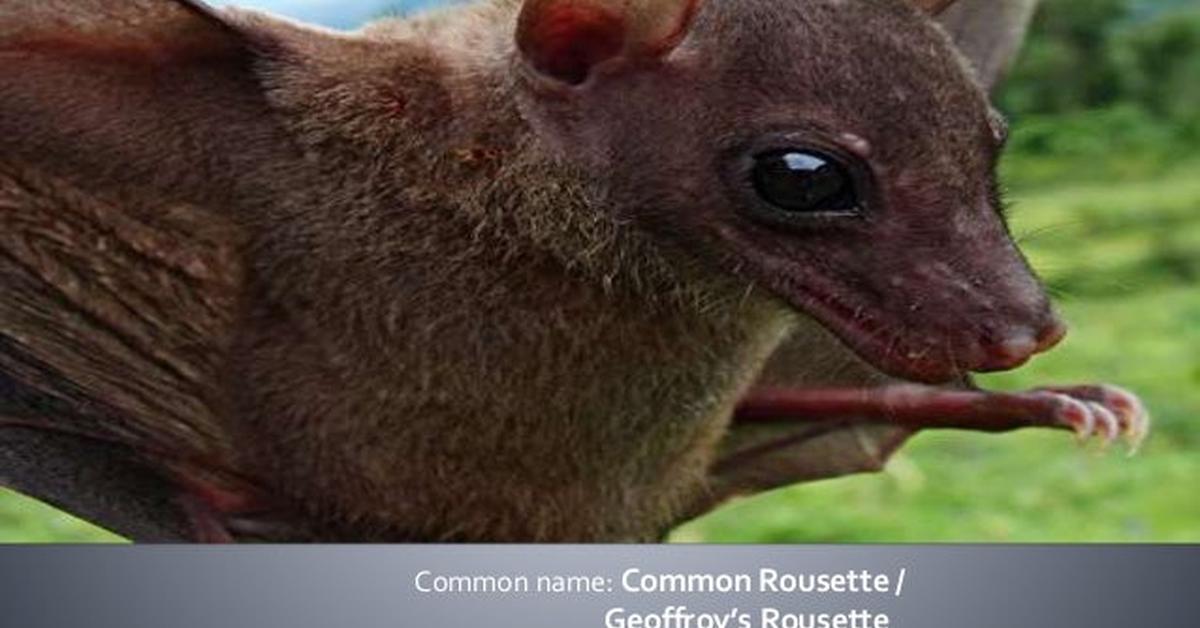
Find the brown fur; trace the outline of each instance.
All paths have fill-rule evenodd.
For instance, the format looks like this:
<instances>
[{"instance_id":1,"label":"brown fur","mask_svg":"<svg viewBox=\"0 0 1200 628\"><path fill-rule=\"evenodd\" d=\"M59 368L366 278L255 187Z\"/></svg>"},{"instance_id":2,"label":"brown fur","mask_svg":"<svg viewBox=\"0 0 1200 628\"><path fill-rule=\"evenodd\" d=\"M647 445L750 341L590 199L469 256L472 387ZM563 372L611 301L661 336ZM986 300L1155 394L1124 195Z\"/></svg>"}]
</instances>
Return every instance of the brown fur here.
<instances>
[{"instance_id":1,"label":"brown fur","mask_svg":"<svg viewBox=\"0 0 1200 628\"><path fill-rule=\"evenodd\" d=\"M238 10L217 21L147 0L123 10L160 32L179 27L196 36L178 45L128 26L42 32L45 16L62 13L100 21L115 4L94 0L0 15L0 58L38 80L0 78L0 110L11 114L0 164L4 282L30 298L0 301L0 335L46 371L82 387L72 398L117 400L85 428L137 446L160 464L248 481L304 516L322 540L647 540L727 490L710 475L734 405L800 319L790 306L748 274L700 219L720 210L714 179L691 160L706 159L748 125L795 119L869 135L900 196L992 213L976 196L991 185L987 104L942 31L900 2L711 0L671 55L587 84L583 97L557 98L525 72L512 40L519 2L505 0L374 25L355 35L333 34ZM97 308L70 336L54 339L46 313ZM811 367L848 360L839 342L815 332ZM99 278L132 276L141 256L157 270L129 285L107 285ZM1008 242L995 215L969 226L982 236ZM30 387L53 391L53 382L15 373ZM81 356L97 347L112 348L84 363ZM876 377L861 363L853 381ZM198 251L172 247L193 238ZM68 249L82 258L66 269Z\"/></svg>"},{"instance_id":2,"label":"brown fur","mask_svg":"<svg viewBox=\"0 0 1200 628\"><path fill-rule=\"evenodd\" d=\"M323 196L308 196L326 210L294 204L266 219L268 236L259 243L274 261L260 283L273 294L252 299L275 306L253 312L238 347L238 380L257 382L236 405L255 412L237 426L256 447L247 459L271 463L259 474L282 479L299 500L325 504L327 518L356 514L367 526L404 521L386 534L415 538L566 539L647 538L696 496L726 416L786 324L783 309L760 297L743 301L744 286L708 278L691 258L653 246L645 236L592 209L604 193L572 166L549 158L520 121L493 17L447 22L445 28L481 28L444 34L429 24L426 37L480 39L470 58L411 60L389 39L317 54L268 72L268 92L289 116L301 144L314 154L334 156ZM368 81L402 76L401 85L438 86L402 94L344 82L348 70ZM331 201L330 192L352 198L395 198L396 210ZM449 112L455 122L433 139L426 130ZM406 105L398 117L387 100L397 97ZM325 74L340 78L330 86L312 82ZM297 438L263 439L281 430ZM388 154L384 164L363 157Z\"/></svg>"}]
</instances>

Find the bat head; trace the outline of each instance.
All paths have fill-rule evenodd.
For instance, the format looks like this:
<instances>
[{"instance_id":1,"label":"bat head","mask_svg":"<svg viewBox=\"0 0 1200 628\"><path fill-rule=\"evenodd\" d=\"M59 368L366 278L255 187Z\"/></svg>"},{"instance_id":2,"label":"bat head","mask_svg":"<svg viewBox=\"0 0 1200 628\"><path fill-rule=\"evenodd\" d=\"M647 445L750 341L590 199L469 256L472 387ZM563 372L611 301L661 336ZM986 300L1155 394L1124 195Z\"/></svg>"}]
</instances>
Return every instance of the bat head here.
<instances>
[{"instance_id":1,"label":"bat head","mask_svg":"<svg viewBox=\"0 0 1200 628\"><path fill-rule=\"evenodd\" d=\"M929 17L950 3L941 1L801 0L600 0L528 0L516 29L523 108L538 134L598 178L624 220L770 292L821 323L877 369L905 379L942 383L971 372L1012 369L1057 343L1066 331L1007 231L996 189L994 167L1004 140L1005 128L947 36Z\"/></svg>"}]
</instances>

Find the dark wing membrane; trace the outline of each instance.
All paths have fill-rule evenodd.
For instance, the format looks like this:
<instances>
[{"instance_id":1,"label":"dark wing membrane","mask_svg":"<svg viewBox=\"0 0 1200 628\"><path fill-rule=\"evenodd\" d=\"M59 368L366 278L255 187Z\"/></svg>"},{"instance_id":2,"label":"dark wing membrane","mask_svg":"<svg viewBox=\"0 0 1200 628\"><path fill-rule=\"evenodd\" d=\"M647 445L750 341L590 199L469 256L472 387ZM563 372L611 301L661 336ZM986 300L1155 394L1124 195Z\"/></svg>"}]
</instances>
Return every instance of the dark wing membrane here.
<instances>
[{"instance_id":1,"label":"dark wing membrane","mask_svg":"<svg viewBox=\"0 0 1200 628\"><path fill-rule=\"evenodd\" d=\"M252 67L261 47L197 3L174 0L8 0L0 4L0 425L10 439L31 429L120 447L161 463L219 466L227 458L213 397L242 282L239 252L244 238L234 209L242 209L264 164L290 145L281 138ZM0 465L0 479L16 474ZM20 468L9 447L8 463Z\"/></svg>"},{"instance_id":2,"label":"dark wing membrane","mask_svg":"<svg viewBox=\"0 0 1200 628\"><path fill-rule=\"evenodd\" d=\"M38 498L135 541L154 542L182 542L190 539L189 523L184 511L178 507L176 488L151 469L139 463L124 447L43 429L0 428L0 484Z\"/></svg>"},{"instance_id":3,"label":"dark wing membrane","mask_svg":"<svg viewBox=\"0 0 1200 628\"><path fill-rule=\"evenodd\" d=\"M209 407L208 389L218 376L216 359L228 330L237 292L236 233L212 213L179 204L141 213L131 200L120 204L99 199L62 181L0 159L0 372L42 393L45 412L28 403L8 410L26 420L72 421L68 428L137 445L146 451L202 453L208 444L220 442ZM78 415L105 419L94 426L77 422Z\"/></svg>"}]
</instances>

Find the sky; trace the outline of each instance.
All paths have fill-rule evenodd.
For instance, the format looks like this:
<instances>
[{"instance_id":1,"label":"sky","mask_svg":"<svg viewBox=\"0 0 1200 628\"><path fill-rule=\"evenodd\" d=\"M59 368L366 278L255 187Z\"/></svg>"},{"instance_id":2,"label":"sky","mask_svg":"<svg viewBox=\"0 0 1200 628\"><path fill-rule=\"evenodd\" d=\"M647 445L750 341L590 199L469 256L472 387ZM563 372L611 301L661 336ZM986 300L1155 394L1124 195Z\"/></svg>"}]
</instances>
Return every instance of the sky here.
<instances>
[{"instance_id":1,"label":"sky","mask_svg":"<svg viewBox=\"0 0 1200 628\"><path fill-rule=\"evenodd\" d=\"M390 9L414 10L445 3L450 0L207 0L211 5L239 5L262 9L301 20L336 28L354 28ZM1165 7L1186 5L1197 0L1134 0L1134 4L1143 13L1154 13Z\"/></svg>"},{"instance_id":2,"label":"sky","mask_svg":"<svg viewBox=\"0 0 1200 628\"><path fill-rule=\"evenodd\" d=\"M208 0L210 4L218 6L235 5L260 9L287 16L300 20L337 28L353 28L389 9L412 10L443 3L439 0Z\"/></svg>"}]
</instances>

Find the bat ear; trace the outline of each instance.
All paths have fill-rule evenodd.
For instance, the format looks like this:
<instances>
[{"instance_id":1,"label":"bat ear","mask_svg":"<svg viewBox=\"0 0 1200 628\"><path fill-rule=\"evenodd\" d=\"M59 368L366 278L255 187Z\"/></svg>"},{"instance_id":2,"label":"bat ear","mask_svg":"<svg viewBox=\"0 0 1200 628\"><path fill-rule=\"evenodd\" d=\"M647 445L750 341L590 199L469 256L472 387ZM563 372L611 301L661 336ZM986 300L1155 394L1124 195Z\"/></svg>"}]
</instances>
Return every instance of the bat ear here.
<instances>
[{"instance_id":1,"label":"bat ear","mask_svg":"<svg viewBox=\"0 0 1200 628\"><path fill-rule=\"evenodd\" d=\"M597 66L617 59L636 63L658 59L672 51L685 38L701 0L525 0L517 27L517 46L528 65L540 74L569 85L583 84Z\"/></svg>"},{"instance_id":2,"label":"bat ear","mask_svg":"<svg viewBox=\"0 0 1200 628\"><path fill-rule=\"evenodd\" d=\"M1038 0L962 0L938 18L952 36L964 55L974 67L981 83L989 90L994 90L1019 52L1029 24L1038 4Z\"/></svg>"},{"instance_id":3,"label":"bat ear","mask_svg":"<svg viewBox=\"0 0 1200 628\"><path fill-rule=\"evenodd\" d=\"M932 15L938 15L955 3L957 0L911 0L916 7Z\"/></svg>"}]
</instances>

